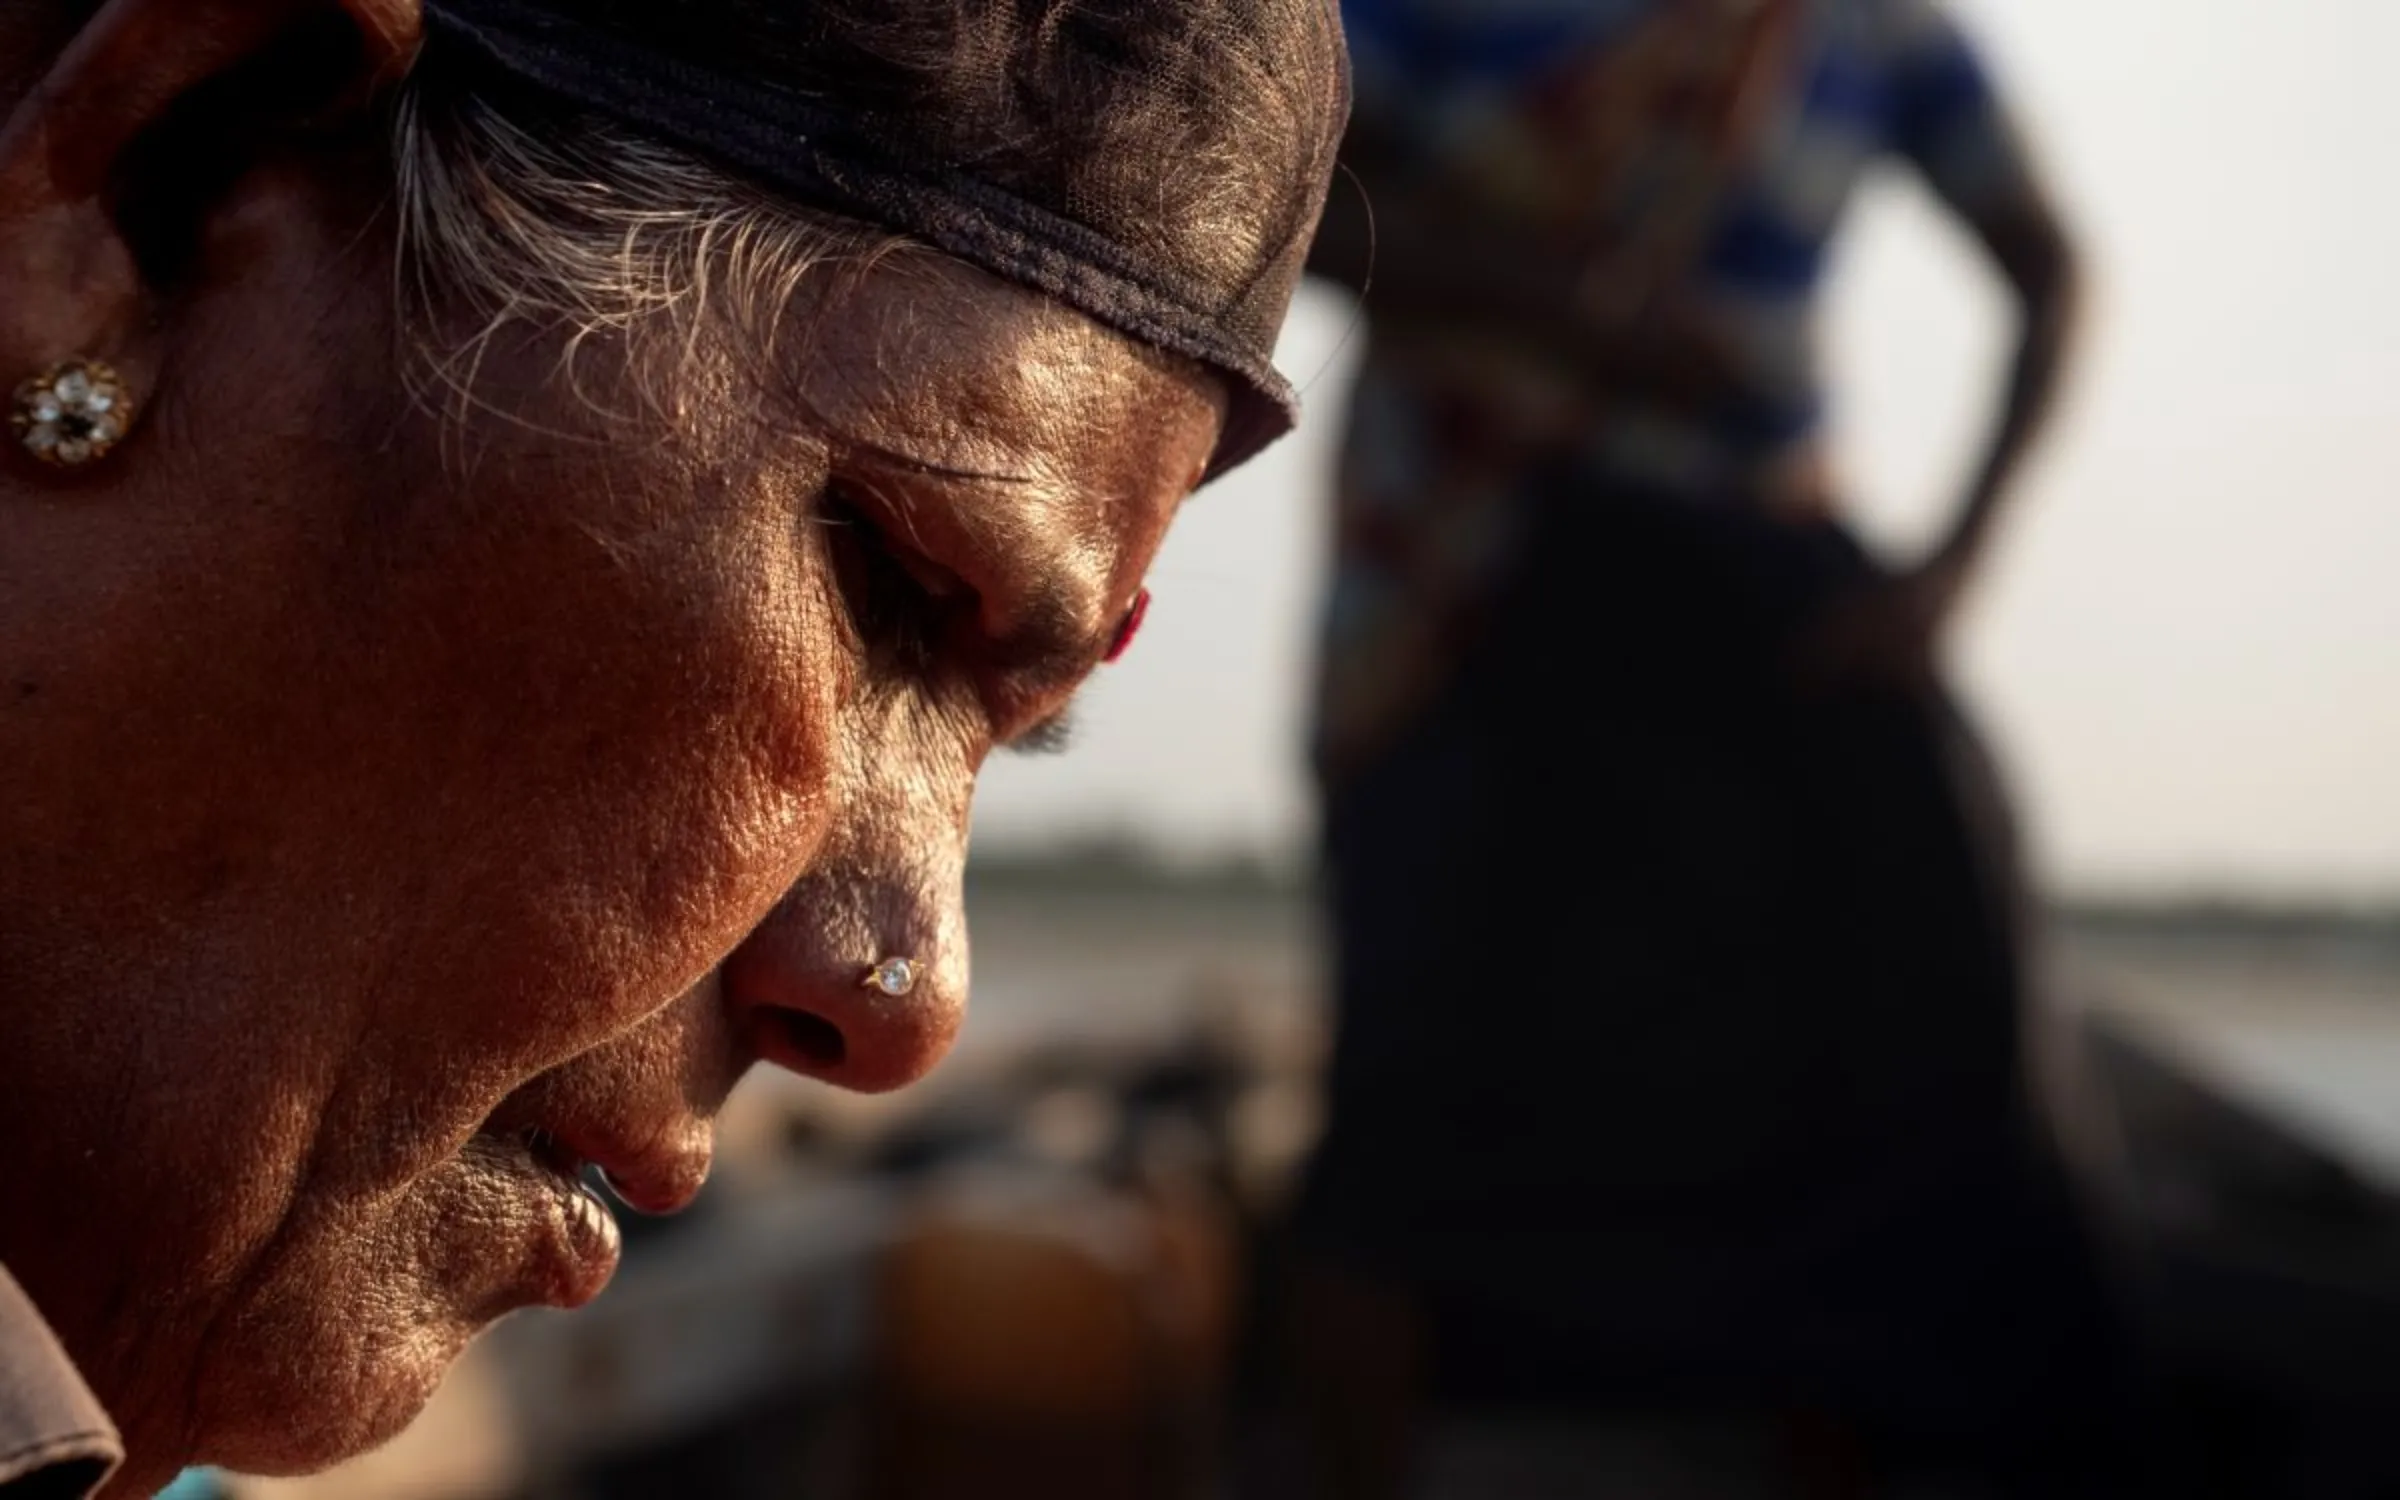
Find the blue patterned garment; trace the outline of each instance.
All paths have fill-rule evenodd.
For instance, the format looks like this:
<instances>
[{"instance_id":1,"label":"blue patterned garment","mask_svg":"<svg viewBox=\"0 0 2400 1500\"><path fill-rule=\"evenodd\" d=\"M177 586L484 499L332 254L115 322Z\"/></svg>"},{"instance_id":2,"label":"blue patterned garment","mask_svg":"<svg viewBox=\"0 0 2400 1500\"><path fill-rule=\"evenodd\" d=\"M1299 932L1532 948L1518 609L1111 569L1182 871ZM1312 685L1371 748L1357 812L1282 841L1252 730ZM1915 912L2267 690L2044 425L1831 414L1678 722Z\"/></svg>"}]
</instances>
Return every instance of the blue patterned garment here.
<instances>
[{"instance_id":1,"label":"blue patterned garment","mask_svg":"<svg viewBox=\"0 0 2400 1500\"><path fill-rule=\"evenodd\" d=\"M1344 474L1321 710L1322 750L1332 755L1385 738L1444 670L1447 643L1482 592L1501 585L1521 534L1528 475L1571 469L1598 486L1621 485L1715 502L1783 499L1794 486L1820 486L1818 439L1826 412L1813 319L1831 242L1861 180L1880 159L1905 161L1957 212L1976 218L2013 202L2028 180L2016 136L1971 45L1933 0L1347 0L1361 128L1402 153L1413 177L1445 186L1449 216L1489 248L1494 277L1510 277L1509 246L1522 247L1527 284L1547 285L1557 264L1582 267L1595 304L1560 308L1561 325L1655 327L1662 317L1721 375L1702 404L1592 388L1551 351L1516 346L1500 331L1407 325L1367 304L1374 335L1355 405Z\"/></svg>"},{"instance_id":2,"label":"blue patterned garment","mask_svg":"<svg viewBox=\"0 0 2400 1500\"><path fill-rule=\"evenodd\" d=\"M1776 410L1744 413L1714 439L1737 462L1792 441L1814 425L1819 406L1807 324L1831 239L1856 185L1879 157L1910 162L1939 195L1970 215L2013 193L2023 180L2017 143L1974 50L1933 0L1797 0L1797 25L1778 59L1777 103L1741 148L1746 159L1711 189L1715 222L1677 288L1755 369ZM1604 69L1649 26L1683 12L1717 10L1756 16L1776 7L1774 0L1348 0L1343 8L1358 71L1358 115L1415 139L1437 169L1451 152L1460 171L1490 170L1472 157L1477 125L1523 113L1534 90L1580 68ZM1629 176L1668 179L1705 153L1705 145L1661 127L1637 153L1652 158L1623 168Z\"/></svg>"},{"instance_id":3,"label":"blue patterned garment","mask_svg":"<svg viewBox=\"0 0 2400 1500\"><path fill-rule=\"evenodd\" d=\"M1463 4L1447 0L1345 0L1342 9L1359 90L1380 99L1394 97L1394 90L1426 91L1438 98L1462 89L1508 90L1554 65L1558 58L1580 48L1603 44L1653 8L1653 0L1492 0Z\"/></svg>"}]
</instances>

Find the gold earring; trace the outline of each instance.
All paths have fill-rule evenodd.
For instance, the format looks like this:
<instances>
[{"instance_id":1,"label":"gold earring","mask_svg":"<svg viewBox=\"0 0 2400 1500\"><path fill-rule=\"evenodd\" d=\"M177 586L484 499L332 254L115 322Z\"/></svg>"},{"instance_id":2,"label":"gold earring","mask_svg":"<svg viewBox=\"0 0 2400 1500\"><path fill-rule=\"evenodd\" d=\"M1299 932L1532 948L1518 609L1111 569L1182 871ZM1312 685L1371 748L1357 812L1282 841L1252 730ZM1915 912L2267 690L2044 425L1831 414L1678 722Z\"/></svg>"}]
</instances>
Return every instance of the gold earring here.
<instances>
[{"instance_id":1,"label":"gold earring","mask_svg":"<svg viewBox=\"0 0 2400 1500\"><path fill-rule=\"evenodd\" d=\"M128 432L134 405L121 379L109 365L94 360L70 360L21 385L15 393L12 427L21 446L37 460L56 467L75 468L103 459Z\"/></svg>"}]
</instances>

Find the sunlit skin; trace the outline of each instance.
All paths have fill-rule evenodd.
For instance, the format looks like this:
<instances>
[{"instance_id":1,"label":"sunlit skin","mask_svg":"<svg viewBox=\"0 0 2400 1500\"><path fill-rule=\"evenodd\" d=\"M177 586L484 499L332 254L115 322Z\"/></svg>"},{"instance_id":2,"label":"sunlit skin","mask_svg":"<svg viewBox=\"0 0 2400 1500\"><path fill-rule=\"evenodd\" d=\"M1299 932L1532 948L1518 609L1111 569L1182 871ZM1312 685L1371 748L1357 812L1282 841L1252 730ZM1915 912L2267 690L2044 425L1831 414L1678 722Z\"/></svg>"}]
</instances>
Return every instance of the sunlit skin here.
<instances>
[{"instance_id":1,"label":"sunlit skin","mask_svg":"<svg viewBox=\"0 0 2400 1500\"><path fill-rule=\"evenodd\" d=\"M494 345L478 388L497 411L437 414L401 391L382 160L372 125L313 122L307 137L228 133L219 186L180 221L190 247L166 280L100 190L140 186L136 140L229 63L266 56L268 5L117 0L62 59L36 24L0 21L0 79L22 78L0 156L0 386L71 353L117 364L144 407L135 434L99 467L71 476L0 458L0 949L0 1156L8 1166L0 1249L123 1428L135 1456L111 1493L141 1494L193 1459L282 1472L338 1460L404 1425L473 1333L517 1306L587 1299L610 1258L528 1160L525 1131L607 1168L631 1202L661 1212L688 1202L708 1170L711 1117L741 1074L763 1060L847 1087L888 1090L923 1074L957 1030L968 982L960 887L972 778L996 746L1038 737L1116 640L1164 531L1206 465L1224 415L1217 382L1028 293L922 254L812 284L768 382L603 342L579 364L589 402L559 388L560 330L530 330ZM404 63L417 22L408 4L360 0L359 98ZM880 956L917 957L927 973L902 1001L860 984Z\"/></svg>"}]
</instances>

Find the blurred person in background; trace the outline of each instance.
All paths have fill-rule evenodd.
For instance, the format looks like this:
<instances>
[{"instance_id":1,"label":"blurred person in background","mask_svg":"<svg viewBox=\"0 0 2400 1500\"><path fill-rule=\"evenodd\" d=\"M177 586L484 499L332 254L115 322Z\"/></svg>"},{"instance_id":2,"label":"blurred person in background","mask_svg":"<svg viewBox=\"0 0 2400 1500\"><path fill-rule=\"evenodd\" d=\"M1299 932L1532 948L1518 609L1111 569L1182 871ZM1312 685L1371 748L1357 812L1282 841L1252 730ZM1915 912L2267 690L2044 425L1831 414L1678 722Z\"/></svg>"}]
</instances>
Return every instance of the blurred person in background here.
<instances>
[{"instance_id":1,"label":"blurred person in background","mask_svg":"<svg viewBox=\"0 0 2400 1500\"><path fill-rule=\"evenodd\" d=\"M1342 1495L1872 1494L1927 1475L2021 1496L2119 1492L2126 1376L2101 1268L2031 1095L2022 1043L2028 976L2011 830L1992 771L1942 683L1937 662L2057 385L2078 282L2071 241L1978 53L1933 0L1350 0L1360 102L1345 152L1361 190L1337 192L1313 264L1362 293L1370 336L1342 473L1316 741L1339 972L1328 1125L1296 1209L1295 1377L1315 1400L1319 1493ZM1812 327L1830 245L1862 175L1883 159L1905 161L1975 235L2015 297L2020 337L1989 441L1932 552L1895 569L1868 555L1845 526Z\"/></svg>"},{"instance_id":2,"label":"blurred person in background","mask_svg":"<svg viewBox=\"0 0 2400 1500\"><path fill-rule=\"evenodd\" d=\"M17 0L0 11L0 766L0 1494L150 1494L191 1464L298 1474L368 1449L410 1422L469 1339L516 1308L589 1303L613 1275L621 1242L592 1170L638 1211L672 1213L701 1190L727 1091L761 1063L857 1091L899 1088L935 1064L960 1025L968 967L960 887L973 783L994 749L1043 744L1080 683L1130 641L1150 563L1185 497L1289 429L1295 399L1270 362L1331 172L1347 99L1340 29L1327 0L1199 0L987 6L959 0Z\"/></svg>"}]
</instances>

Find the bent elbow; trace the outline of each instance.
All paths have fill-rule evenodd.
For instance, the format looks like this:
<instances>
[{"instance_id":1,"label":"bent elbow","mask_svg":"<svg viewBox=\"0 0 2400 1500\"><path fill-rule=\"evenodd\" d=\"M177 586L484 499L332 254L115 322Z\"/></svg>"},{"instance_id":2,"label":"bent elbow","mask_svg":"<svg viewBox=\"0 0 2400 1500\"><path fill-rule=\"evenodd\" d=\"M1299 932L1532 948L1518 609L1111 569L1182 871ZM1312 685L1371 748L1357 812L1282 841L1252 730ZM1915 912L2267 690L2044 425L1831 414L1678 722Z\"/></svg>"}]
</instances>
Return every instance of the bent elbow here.
<instances>
[{"instance_id":1,"label":"bent elbow","mask_svg":"<svg viewBox=\"0 0 2400 1500\"><path fill-rule=\"evenodd\" d=\"M2023 306L2027 327L2064 338L2080 319L2088 284L2087 263L2082 250L2064 224L2048 213L2025 215L2004 226L1996 226L1989 237L1994 253Z\"/></svg>"}]
</instances>

